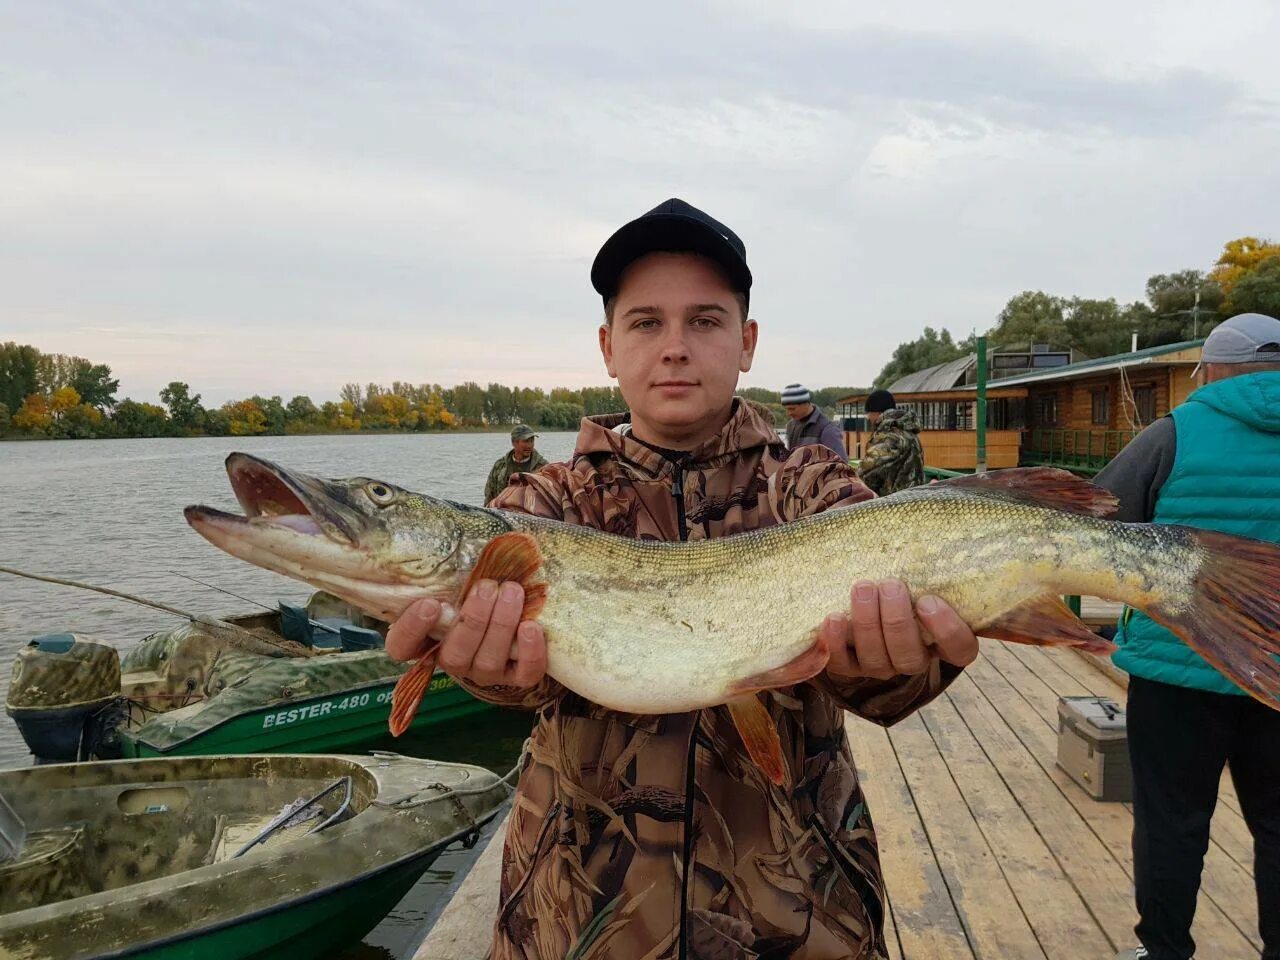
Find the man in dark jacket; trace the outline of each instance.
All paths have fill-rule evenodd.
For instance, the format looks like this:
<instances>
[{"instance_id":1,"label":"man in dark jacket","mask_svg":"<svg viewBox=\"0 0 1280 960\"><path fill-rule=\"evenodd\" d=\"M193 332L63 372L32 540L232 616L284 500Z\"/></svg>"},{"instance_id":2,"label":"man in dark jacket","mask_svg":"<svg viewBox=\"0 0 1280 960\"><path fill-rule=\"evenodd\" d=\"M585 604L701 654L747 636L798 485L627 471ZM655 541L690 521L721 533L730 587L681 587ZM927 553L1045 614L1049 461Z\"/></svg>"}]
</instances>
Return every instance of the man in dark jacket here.
<instances>
[{"instance_id":1,"label":"man in dark jacket","mask_svg":"<svg viewBox=\"0 0 1280 960\"><path fill-rule=\"evenodd\" d=\"M919 423L912 411L897 408L895 399L888 390L881 389L873 392L866 401L866 415L872 431L858 468L859 478L878 495L884 496L925 482L922 448L918 437Z\"/></svg>"},{"instance_id":2,"label":"man in dark jacket","mask_svg":"<svg viewBox=\"0 0 1280 960\"><path fill-rule=\"evenodd\" d=\"M1114 663L1129 673L1127 726L1134 785L1134 879L1139 921L1134 930L1142 946L1120 953L1118 960L1184 960L1196 954L1191 927L1223 766L1229 766L1243 815L1256 843L1254 872L1264 960L1280 959L1280 715L1250 698L1176 636L1141 613L1127 610L1119 625ZM1280 543L1280 321L1258 314L1243 314L1224 322L1208 336L1197 372L1201 385L1184 403L1140 433L1095 479L1119 499L1118 521L1182 524Z\"/></svg>"},{"instance_id":3,"label":"man in dark jacket","mask_svg":"<svg viewBox=\"0 0 1280 960\"><path fill-rule=\"evenodd\" d=\"M781 400L789 418L786 429L787 447L792 450L804 445L821 444L831 449L843 458L848 458L841 430L826 417L811 401L811 392L801 384L790 384L782 391Z\"/></svg>"},{"instance_id":4,"label":"man in dark jacket","mask_svg":"<svg viewBox=\"0 0 1280 960\"><path fill-rule=\"evenodd\" d=\"M516 473L533 473L548 462L535 450L534 443L537 435L526 424L518 424L511 432L512 449L494 463L487 480L484 495L484 503L487 504L505 489Z\"/></svg>"}]
</instances>

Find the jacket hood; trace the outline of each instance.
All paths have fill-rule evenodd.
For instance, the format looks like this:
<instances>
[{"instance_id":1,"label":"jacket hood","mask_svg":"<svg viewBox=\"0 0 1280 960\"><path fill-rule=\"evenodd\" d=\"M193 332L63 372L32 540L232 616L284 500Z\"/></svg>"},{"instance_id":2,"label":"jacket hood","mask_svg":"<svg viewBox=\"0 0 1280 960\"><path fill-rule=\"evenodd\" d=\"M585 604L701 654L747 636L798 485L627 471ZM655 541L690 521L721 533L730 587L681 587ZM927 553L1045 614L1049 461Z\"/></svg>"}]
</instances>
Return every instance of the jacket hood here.
<instances>
[{"instance_id":1,"label":"jacket hood","mask_svg":"<svg viewBox=\"0 0 1280 960\"><path fill-rule=\"evenodd\" d=\"M688 462L690 466L713 466L749 450L767 446L782 446L772 415L766 408L743 398L734 398L730 419L718 434L689 452ZM629 422L627 413L585 417L581 422L574 453L575 457L605 454L631 462L656 475L670 464L666 458L630 435L629 431L618 431L620 426Z\"/></svg>"},{"instance_id":2,"label":"jacket hood","mask_svg":"<svg viewBox=\"0 0 1280 960\"><path fill-rule=\"evenodd\" d=\"M1258 430L1280 434L1280 371L1265 371L1256 373L1236 376L1205 385L1192 393L1187 402L1203 403Z\"/></svg>"},{"instance_id":3,"label":"jacket hood","mask_svg":"<svg viewBox=\"0 0 1280 960\"><path fill-rule=\"evenodd\" d=\"M909 409L896 407L883 413L875 427L875 431L888 430L901 430L917 434L921 428L915 413Z\"/></svg>"}]
</instances>

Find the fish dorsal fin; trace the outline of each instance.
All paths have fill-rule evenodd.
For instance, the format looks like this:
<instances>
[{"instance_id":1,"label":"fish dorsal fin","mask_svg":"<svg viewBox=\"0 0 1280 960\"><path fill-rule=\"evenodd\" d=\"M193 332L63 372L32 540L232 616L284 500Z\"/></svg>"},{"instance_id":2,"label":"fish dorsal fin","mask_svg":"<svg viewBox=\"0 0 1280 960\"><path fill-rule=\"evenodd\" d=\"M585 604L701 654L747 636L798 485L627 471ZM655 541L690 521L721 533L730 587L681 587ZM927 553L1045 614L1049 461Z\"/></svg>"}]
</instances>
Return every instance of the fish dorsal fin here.
<instances>
[{"instance_id":1,"label":"fish dorsal fin","mask_svg":"<svg viewBox=\"0 0 1280 960\"><path fill-rule=\"evenodd\" d=\"M1108 491L1064 469L1047 467L1005 469L952 478L938 482L935 487L950 487L1040 506L1051 507L1066 512L1102 518L1112 515L1118 507L1118 500Z\"/></svg>"},{"instance_id":2,"label":"fish dorsal fin","mask_svg":"<svg viewBox=\"0 0 1280 960\"><path fill-rule=\"evenodd\" d=\"M496 537L484 547L459 596L458 604L460 608L476 582L483 579L490 579L500 583L510 581L520 583L526 593L522 616L524 620L535 619L546 603L547 583L534 580L542 565L542 557L536 540L530 534L522 532L509 532Z\"/></svg>"}]
</instances>

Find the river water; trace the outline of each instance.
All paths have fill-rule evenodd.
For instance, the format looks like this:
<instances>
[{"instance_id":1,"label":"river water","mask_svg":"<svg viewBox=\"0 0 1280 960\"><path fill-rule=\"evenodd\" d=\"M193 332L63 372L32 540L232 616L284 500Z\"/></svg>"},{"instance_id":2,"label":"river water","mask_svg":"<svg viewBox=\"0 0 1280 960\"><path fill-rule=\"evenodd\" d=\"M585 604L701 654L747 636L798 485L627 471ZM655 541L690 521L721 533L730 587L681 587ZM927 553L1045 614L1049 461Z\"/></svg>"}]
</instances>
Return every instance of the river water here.
<instances>
[{"instance_id":1,"label":"river water","mask_svg":"<svg viewBox=\"0 0 1280 960\"><path fill-rule=\"evenodd\" d=\"M238 449L325 477L369 476L414 490L469 503L480 503L490 465L509 448L504 434L429 434L114 440L0 443L0 565L105 586L198 613L249 612L254 605L184 579L179 573L271 607L279 600L304 601L311 591L305 585L232 558L206 543L186 525L181 510L193 502L238 510L222 464L227 454ZM168 614L97 594L0 575L0 700L6 695L12 657L32 636L73 630L123 649L147 634L178 622ZM418 939L441 894L474 854L460 850L447 852L397 908L359 947L341 954L343 960L401 957ZM432 755L440 759L475 762L506 772L528 729L528 717L499 712L482 724L472 723L442 738ZM24 765L31 759L14 725L4 716L0 720L0 768ZM573 448L573 432L542 434L537 447L549 460L565 459Z\"/></svg>"}]
</instances>

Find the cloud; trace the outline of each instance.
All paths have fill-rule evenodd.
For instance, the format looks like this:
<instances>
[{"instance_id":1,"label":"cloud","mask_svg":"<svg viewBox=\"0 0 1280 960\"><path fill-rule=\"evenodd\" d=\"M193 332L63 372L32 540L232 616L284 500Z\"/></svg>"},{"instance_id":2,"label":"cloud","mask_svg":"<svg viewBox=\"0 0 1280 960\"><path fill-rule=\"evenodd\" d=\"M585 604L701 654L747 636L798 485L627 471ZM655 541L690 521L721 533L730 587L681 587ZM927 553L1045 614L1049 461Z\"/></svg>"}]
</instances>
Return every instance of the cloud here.
<instances>
[{"instance_id":1,"label":"cloud","mask_svg":"<svg viewBox=\"0 0 1280 960\"><path fill-rule=\"evenodd\" d=\"M1248 0L1207 19L1190 4L1130 3L1122 22L1099 0L1010 9L988 0L961 5L925 0L910 7L801 0L613 7L587 3L430 5L394 2L213 5L183 0L130 3L9 5L0 16L0 334L111 363L127 392L146 397L175 377L218 399L244 392L334 394L344 380L505 380L546 385L604 382L592 336L600 305L585 279L591 256L615 226L671 195L684 196L732 224L747 241L765 337L750 383L867 383L897 344L929 324L964 332L990 323L1008 297L1024 288L1135 299L1149 273L1209 264L1226 238L1273 231L1260 212L1277 209L1280 187L1267 175L1280 144L1264 3Z\"/></svg>"}]
</instances>

